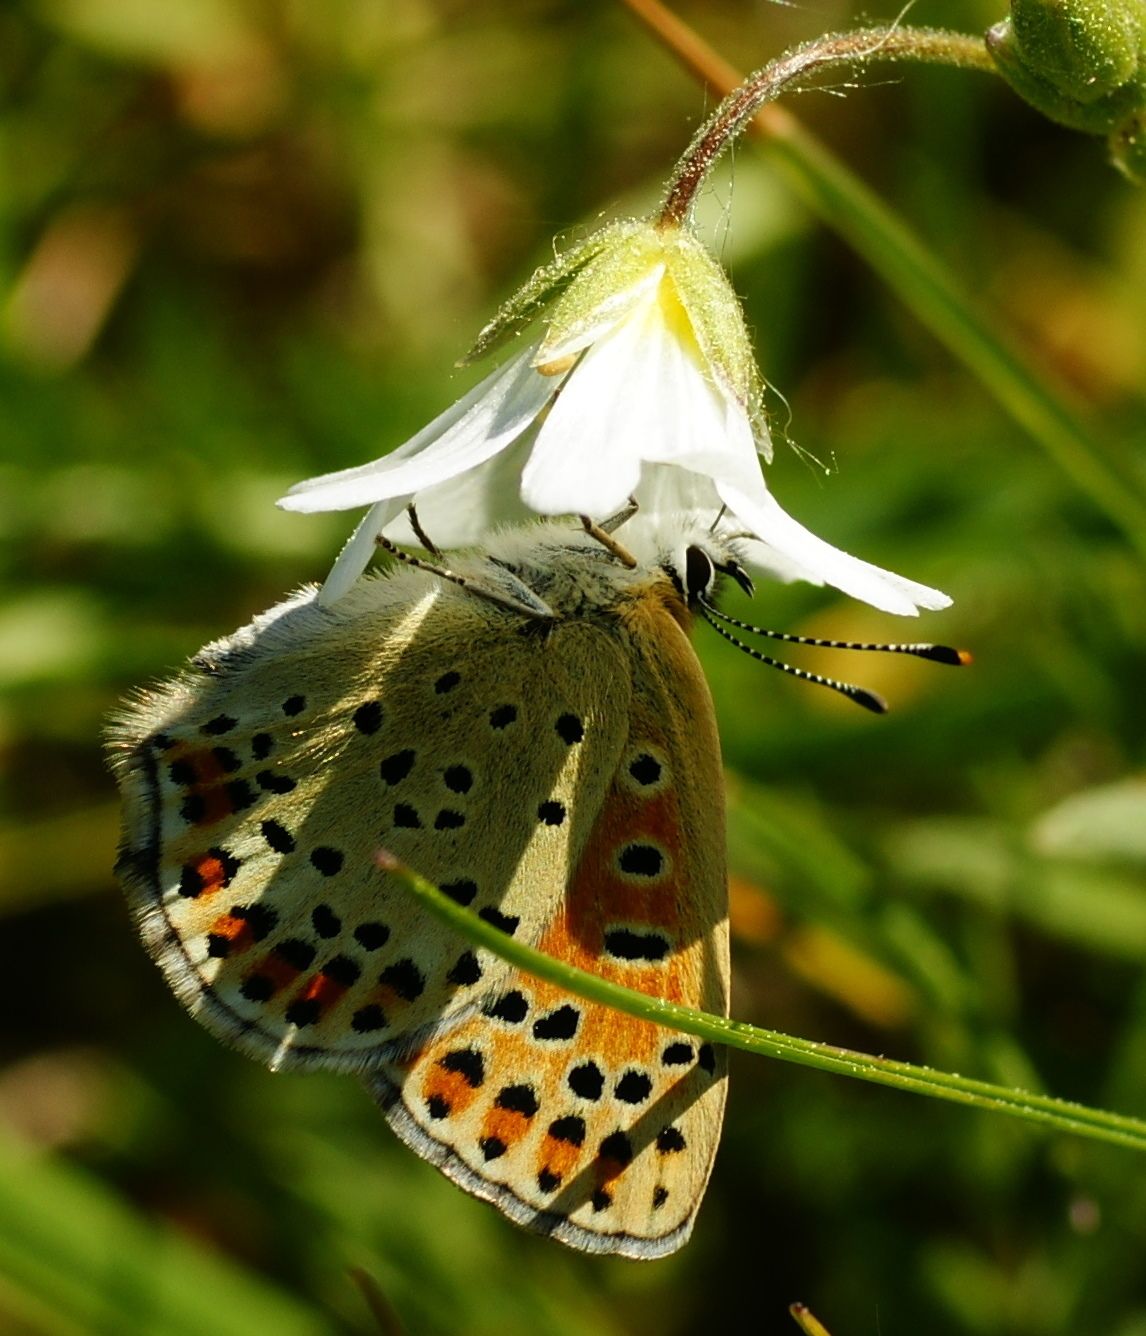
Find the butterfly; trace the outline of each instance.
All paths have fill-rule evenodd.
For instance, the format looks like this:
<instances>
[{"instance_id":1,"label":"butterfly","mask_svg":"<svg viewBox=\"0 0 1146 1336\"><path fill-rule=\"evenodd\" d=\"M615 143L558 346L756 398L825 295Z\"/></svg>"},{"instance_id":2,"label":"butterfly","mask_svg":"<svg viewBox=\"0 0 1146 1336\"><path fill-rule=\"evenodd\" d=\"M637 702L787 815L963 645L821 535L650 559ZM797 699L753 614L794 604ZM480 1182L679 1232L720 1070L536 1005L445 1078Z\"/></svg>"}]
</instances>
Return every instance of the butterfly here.
<instances>
[{"instance_id":1,"label":"butterfly","mask_svg":"<svg viewBox=\"0 0 1146 1336\"><path fill-rule=\"evenodd\" d=\"M308 587L197 654L184 674L130 702L111 728L111 756L125 806L119 870L145 943L180 1000L213 1033L275 1069L331 1068L358 1074L401 1139L470 1193L491 1202L515 1223L587 1252L656 1259L688 1239L713 1165L726 1100L726 1055L712 1045L570 995L470 946L425 916L402 885L377 867L383 848L509 936L617 983L718 1015L728 1014L729 954L722 766L711 695L688 635L696 613L757 631L717 612L711 596L724 575L751 589L733 539L680 521L668 527L637 515L618 540L555 521L508 531L450 571L417 563L365 578L330 606ZM858 688L826 681L874 709L881 703ZM934 646L894 647L936 658Z\"/></svg>"},{"instance_id":2,"label":"butterfly","mask_svg":"<svg viewBox=\"0 0 1146 1336\"><path fill-rule=\"evenodd\" d=\"M723 789L719 744L709 689L689 640L689 579L713 580L732 552L647 540L648 556L634 565L587 534L552 522L507 534L455 568L459 583L410 566L367 578L329 607L308 588L198 653L185 674L133 700L112 727L112 763L124 796L124 830L119 869L145 943L179 998L212 1033L276 1068L326 1068L358 1073L401 1139L463 1187L522 1225L587 1251L653 1259L687 1240L712 1166L725 1104L726 1064L723 1051L536 981L433 924L373 859L381 846L514 938L629 987L727 1015L729 966Z\"/></svg>"}]
</instances>

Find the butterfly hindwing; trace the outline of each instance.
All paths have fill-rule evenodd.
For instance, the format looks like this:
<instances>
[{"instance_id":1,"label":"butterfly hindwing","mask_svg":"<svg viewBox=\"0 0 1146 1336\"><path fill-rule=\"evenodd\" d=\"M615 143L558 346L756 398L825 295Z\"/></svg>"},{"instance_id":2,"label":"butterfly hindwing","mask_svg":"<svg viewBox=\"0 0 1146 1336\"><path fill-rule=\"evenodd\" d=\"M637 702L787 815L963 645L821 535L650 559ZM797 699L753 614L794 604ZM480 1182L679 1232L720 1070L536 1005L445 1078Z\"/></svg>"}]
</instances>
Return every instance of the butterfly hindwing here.
<instances>
[{"instance_id":1,"label":"butterfly hindwing","mask_svg":"<svg viewBox=\"0 0 1146 1336\"><path fill-rule=\"evenodd\" d=\"M120 868L146 941L178 995L215 1033L272 1064L362 1068L448 1026L499 985L506 966L489 952L474 952L428 922L403 890L375 867L374 851L385 846L460 901L522 940L537 944L560 908L563 885L550 874L579 857L623 744L630 681L613 638L586 622L570 622L546 638L520 616L415 570L393 576L364 581L330 609L305 591L199 654L188 673L131 706L113 729L113 760L125 797L125 833Z\"/></svg>"},{"instance_id":2,"label":"butterfly hindwing","mask_svg":"<svg viewBox=\"0 0 1146 1336\"><path fill-rule=\"evenodd\" d=\"M493 1202L516 1222L580 1248L646 1258L668 1254L687 1240L719 1139L726 1085L723 1050L576 997L519 972L510 972L479 1011L366 1078L400 1137L470 1191ZM651 600L637 603L613 627L632 687L624 738L591 833L560 890L560 905L537 944L553 956L632 988L720 1014L727 1013L728 957L723 809L719 749L707 686L686 637L668 612ZM554 888L539 883L536 889L548 902Z\"/></svg>"}]
</instances>

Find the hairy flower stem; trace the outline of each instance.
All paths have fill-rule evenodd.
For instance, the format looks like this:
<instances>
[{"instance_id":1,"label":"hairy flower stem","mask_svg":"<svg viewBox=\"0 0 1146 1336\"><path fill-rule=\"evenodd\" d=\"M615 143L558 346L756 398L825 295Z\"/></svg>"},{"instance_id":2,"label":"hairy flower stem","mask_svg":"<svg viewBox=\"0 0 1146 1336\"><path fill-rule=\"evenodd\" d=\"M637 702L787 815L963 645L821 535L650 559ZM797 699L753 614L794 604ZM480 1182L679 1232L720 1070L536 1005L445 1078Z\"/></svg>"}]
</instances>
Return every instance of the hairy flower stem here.
<instances>
[{"instance_id":1,"label":"hairy flower stem","mask_svg":"<svg viewBox=\"0 0 1146 1336\"><path fill-rule=\"evenodd\" d=\"M822 37L793 49L761 68L724 99L694 137L673 171L656 224L661 227L677 227L687 223L697 195L721 155L762 107L784 93L803 84L812 74L834 66L890 62L917 61L998 73L981 37L944 30L894 26L869 28Z\"/></svg>"}]
</instances>

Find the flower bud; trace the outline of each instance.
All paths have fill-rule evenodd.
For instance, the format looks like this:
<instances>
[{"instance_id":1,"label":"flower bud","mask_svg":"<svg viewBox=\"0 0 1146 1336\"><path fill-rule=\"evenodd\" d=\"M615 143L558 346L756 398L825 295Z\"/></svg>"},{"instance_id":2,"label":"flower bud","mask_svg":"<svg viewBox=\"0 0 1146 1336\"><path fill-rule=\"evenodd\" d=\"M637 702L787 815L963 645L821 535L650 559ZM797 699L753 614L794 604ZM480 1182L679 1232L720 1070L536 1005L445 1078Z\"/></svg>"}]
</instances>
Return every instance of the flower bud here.
<instances>
[{"instance_id":1,"label":"flower bud","mask_svg":"<svg viewBox=\"0 0 1146 1336\"><path fill-rule=\"evenodd\" d=\"M1132 180L1143 180L1143 117L1146 112L1146 0L1013 0L1010 16L986 33L986 44L999 69L1017 93L1048 117L1073 129L1107 136L1114 161Z\"/></svg>"}]
</instances>

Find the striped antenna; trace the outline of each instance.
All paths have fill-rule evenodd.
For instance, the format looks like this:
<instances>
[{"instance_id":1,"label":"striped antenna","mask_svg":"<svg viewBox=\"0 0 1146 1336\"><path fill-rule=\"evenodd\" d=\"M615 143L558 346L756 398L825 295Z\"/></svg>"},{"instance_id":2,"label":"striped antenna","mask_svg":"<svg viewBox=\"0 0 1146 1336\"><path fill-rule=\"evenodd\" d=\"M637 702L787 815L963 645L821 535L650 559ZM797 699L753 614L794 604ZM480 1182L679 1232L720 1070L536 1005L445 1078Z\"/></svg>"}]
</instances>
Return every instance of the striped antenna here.
<instances>
[{"instance_id":1,"label":"striped antenna","mask_svg":"<svg viewBox=\"0 0 1146 1336\"><path fill-rule=\"evenodd\" d=\"M848 698L873 713L882 714L887 712L888 707L885 701L874 693L856 685L807 671L768 656L737 638L708 613L716 611L706 602L700 601L702 615L717 633L752 658L796 678L828 688ZM777 638L800 641L801 637L789 636L778 636ZM729 617L722 620L733 621Z\"/></svg>"},{"instance_id":2,"label":"striped antenna","mask_svg":"<svg viewBox=\"0 0 1146 1336\"><path fill-rule=\"evenodd\" d=\"M970 652L943 645L923 643L887 644L842 641L781 632L755 626L728 615L701 599L705 611L722 622L747 632L789 643L839 649L904 654L951 666L965 666L973 661ZM750 648L734 640L743 650Z\"/></svg>"}]
</instances>

